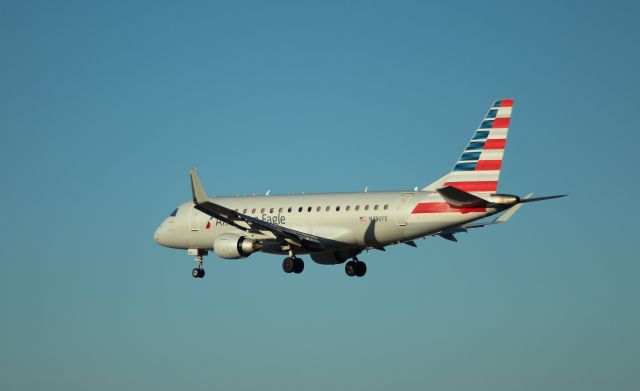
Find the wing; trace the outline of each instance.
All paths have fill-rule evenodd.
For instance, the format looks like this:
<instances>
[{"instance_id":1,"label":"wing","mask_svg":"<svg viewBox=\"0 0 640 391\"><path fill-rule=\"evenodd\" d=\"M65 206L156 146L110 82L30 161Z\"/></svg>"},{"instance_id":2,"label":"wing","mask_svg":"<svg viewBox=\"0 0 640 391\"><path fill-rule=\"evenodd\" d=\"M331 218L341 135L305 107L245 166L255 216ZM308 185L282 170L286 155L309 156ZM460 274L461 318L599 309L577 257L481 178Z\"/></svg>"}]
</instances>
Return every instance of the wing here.
<instances>
[{"instance_id":1,"label":"wing","mask_svg":"<svg viewBox=\"0 0 640 391\"><path fill-rule=\"evenodd\" d=\"M280 241L312 251L320 251L324 250L324 246L320 237L269 223L251 216L246 215L212 202L208 199L200 180L194 168L190 170L191 185L194 205L195 209L226 223L244 231L256 233L263 233L267 232L273 234L273 240Z\"/></svg>"}]
</instances>

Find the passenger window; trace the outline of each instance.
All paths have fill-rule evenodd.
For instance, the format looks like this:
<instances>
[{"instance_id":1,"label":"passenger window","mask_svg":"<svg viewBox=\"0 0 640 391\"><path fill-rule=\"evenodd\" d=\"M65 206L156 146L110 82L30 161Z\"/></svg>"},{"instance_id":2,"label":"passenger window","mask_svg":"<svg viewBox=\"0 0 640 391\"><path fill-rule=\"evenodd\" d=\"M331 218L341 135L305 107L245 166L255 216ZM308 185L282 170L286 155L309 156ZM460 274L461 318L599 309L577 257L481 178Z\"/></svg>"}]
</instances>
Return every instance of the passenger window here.
<instances>
[{"instance_id":1,"label":"passenger window","mask_svg":"<svg viewBox=\"0 0 640 391\"><path fill-rule=\"evenodd\" d=\"M178 209L177 207L173 212L171 212L170 216L175 217L177 215Z\"/></svg>"},{"instance_id":2,"label":"passenger window","mask_svg":"<svg viewBox=\"0 0 640 391\"><path fill-rule=\"evenodd\" d=\"M319 205L316 209L317 212L320 212L321 211L321 207Z\"/></svg>"},{"instance_id":3,"label":"passenger window","mask_svg":"<svg viewBox=\"0 0 640 391\"><path fill-rule=\"evenodd\" d=\"M246 208L242 210L244 211L241 213L246 214L247 213L247 209Z\"/></svg>"},{"instance_id":4,"label":"passenger window","mask_svg":"<svg viewBox=\"0 0 640 391\"><path fill-rule=\"evenodd\" d=\"M336 208L336 212L339 212L340 210L340 206L337 206Z\"/></svg>"},{"instance_id":5,"label":"passenger window","mask_svg":"<svg viewBox=\"0 0 640 391\"><path fill-rule=\"evenodd\" d=\"M384 210L387 210L388 208L388 204L385 204L384 206Z\"/></svg>"},{"instance_id":6,"label":"passenger window","mask_svg":"<svg viewBox=\"0 0 640 391\"><path fill-rule=\"evenodd\" d=\"M346 207L346 211L349 211L350 209L350 205L347 205Z\"/></svg>"},{"instance_id":7,"label":"passenger window","mask_svg":"<svg viewBox=\"0 0 640 391\"><path fill-rule=\"evenodd\" d=\"M369 205L365 205L365 210L369 210Z\"/></svg>"},{"instance_id":8,"label":"passenger window","mask_svg":"<svg viewBox=\"0 0 640 391\"><path fill-rule=\"evenodd\" d=\"M308 207L307 211L308 209L308 212L310 212L312 211L312 207Z\"/></svg>"},{"instance_id":9,"label":"passenger window","mask_svg":"<svg viewBox=\"0 0 640 391\"><path fill-rule=\"evenodd\" d=\"M288 207L288 213L291 213L292 211L292 207Z\"/></svg>"},{"instance_id":10,"label":"passenger window","mask_svg":"<svg viewBox=\"0 0 640 391\"><path fill-rule=\"evenodd\" d=\"M262 208L261 211L261 213L264 213L265 212L265 208Z\"/></svg>"},{"instance_id":11,"label":"passenger window","mask_svg":"<svg viewBox=\"0 0 640 391\"><path fill-rule=\"evenodd\" d=\"M355 208L356 211L359 211L360 207L359 205L356 205Z\"/></svg>"},{"instance_id":12,"label":"passenger window","mask_svg":"<svg viewBox=\"0 0 640 391\"><path fill-rule=\"evenodd\" d=\"M270 213L273 213L274 212L274 208L270 208Z\"/></svg>"},{"instance_id":13,"label":"passenger window","mask_svg":"<svg viewBox=\"0 0 640 391\"><path fill-rule=\"evenodd\" d=\"M374 210L378 210L378 206L377 203L374 207Z\"/></svg>"},{"instance_id":14,"label":"passenger window","mask_svg":"<svg viewBox=\"0 0 640 391\"><path fill-rule=\"evenodd\" d=\"M298 212L302 212L302 209L304 208L300 207L298 208Z\"/></svg>"},{"instance_id":15,"label":"passenger window","mask_svg":"<svg viewBox=\"0 0 640 391\"><path fill-rule=\"evenodd\" d=\"M281 206L278 211L280 213L284 212L283 211L283 209Z\"/></svg>"},{"instance_id":16,"label":"passenger window","mask_svg":"<svg viewBox=\"0 0 640 391\"><path fill-rule=\"evenodd\" d=\"M256 208L253 208L251 213L254 214L256 213Z\"/></svg>"},{"instance_id":17,"label":"passenger window","mask_svg":"<svg viewBox=\"0 0 640 391\"><path fill-rule=\"evenodd\" d=\"M327 212L330 211L330 206L327 206L326 209Z\"/></svg>"}]
</instances>

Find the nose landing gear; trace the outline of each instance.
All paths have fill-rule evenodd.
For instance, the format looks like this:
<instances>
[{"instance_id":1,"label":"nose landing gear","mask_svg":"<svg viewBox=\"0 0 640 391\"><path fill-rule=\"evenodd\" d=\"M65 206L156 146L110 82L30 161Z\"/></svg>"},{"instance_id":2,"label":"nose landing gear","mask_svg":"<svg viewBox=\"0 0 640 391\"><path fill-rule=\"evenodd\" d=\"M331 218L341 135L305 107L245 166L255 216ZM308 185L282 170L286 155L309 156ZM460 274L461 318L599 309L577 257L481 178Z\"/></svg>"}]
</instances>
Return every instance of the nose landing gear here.
<instances>
[{"instance_id":1,"label":"nose landing gear","mask_svg":"<svg viewBox=\"0 0 640 391\"><path fill-rule=\"evenodd\" d=\"M360 261L355 257L354 257L352 261L347 262L345 266L345 273L350 277L356 276L358 277L362 277L366 274L367 268L365 263Z\"/></svg>"},{"instance_id":2,"label":"nose landing gear","mask_svg":"<svg viewBox=\"0 0 640 391\"><path fill-rule=\"evenodd\" d=\"M197 263L197 267L193 269L192 270L192 277L195 278L203 278L205 275L205 271L203 268L203 259L204 255L207 255L207 250L195 250L197 251L195 260Z\"/></svg>"},{"instance_id":3,"label":"nose landing gear","mask_svg":"<svg viewBox=\"0 0 640 391\"><path fill-rule=\"evenodd\" d=\"M205 275L205 271L204 269L200 267L201 268L196 268L192 269L192 276L195 278L203 278Z\"/></svg>"}]
</instances>

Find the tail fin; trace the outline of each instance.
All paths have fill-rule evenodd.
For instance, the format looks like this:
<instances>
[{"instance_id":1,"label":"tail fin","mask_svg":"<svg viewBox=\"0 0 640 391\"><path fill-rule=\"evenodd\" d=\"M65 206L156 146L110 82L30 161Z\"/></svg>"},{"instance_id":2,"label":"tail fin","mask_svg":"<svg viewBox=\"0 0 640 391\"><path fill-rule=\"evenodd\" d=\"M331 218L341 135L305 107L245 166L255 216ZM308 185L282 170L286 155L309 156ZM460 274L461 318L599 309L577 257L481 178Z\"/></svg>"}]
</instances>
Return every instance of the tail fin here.
<instances>
[{"instance_id":1,"label":"tail fin","mask_svg":"<svg viewBox=\"0 0 640 391\"><path fill-rule=\"evenodd\" d=\"M502 162L514 99L503 99L495 102L490 108L451 172L423 189L427 191L433 191L444 186L451 186L467 192L490 193L495 193L497 189Z\"/></svg>"}]
</instances>

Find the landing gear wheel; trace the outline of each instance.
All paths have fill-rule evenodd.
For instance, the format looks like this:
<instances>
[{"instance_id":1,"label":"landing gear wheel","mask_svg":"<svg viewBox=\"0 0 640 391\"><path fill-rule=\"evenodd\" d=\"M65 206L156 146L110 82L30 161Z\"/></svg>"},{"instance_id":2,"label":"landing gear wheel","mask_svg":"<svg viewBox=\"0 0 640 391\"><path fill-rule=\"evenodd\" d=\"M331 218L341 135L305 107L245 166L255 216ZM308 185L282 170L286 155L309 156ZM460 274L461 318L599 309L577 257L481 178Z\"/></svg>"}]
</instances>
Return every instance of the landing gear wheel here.
<instances>
[{"instance_id":1,"label":"landing gear wheel","mask_svg":"<svg viewBox=\"0 0 640 391\"><path fill-rule=\"evenodd\" d=\"M367 268L365 263L363 262L356 262L356 276L358 277L362 277L366 274Z\"/></svg>"},{"instance_id":2,"label":"landing gear wheel","mask_svg":"<svg viewBox=\"0 0 640 391\"><path fill-rule=\"evenodd\" d=\"M356 262L352 261L350 261L346 263L345 268L345 273L348 275L346 276L352 277L356 275L357 273L357 269Z\"/></svg>"},{"instance_id":3,"label":"landing gear wheel","mask_svg":"<svg viewBox=\"0 0 640 391\"><path fill-rule=\"evenodd\" d=\"M304 270L304 263L302 259L298 258L294 258L294 266L293 271L294 273L299 274Z\"/></svg>"},{"instance_id":4,"label":"landing gear wheel","mask_svg":"<svg viewBox=\"0 0 640 391\"><path fill-rule=\"evenodd\" d=\"M288 257L286 258L285 258L282 264L283 271L286 273L289 273L294 272L296 261L295 263L294 258Z\"/></svg>"},{"instance_id":5,"label":"landing gear wheel","mask_svg":"<svg viewBox=\"0 0 640 391\"><path fill-rule=\"evenodd\" d=\"M203 278L205 274L205 272L203 268L202 269L203 261L203 256L207 254L207 250L198 250L198 254L195 260L197 264L197 267L192 270L192 276L195 278Z\"/></svg>"}]
</instances>

